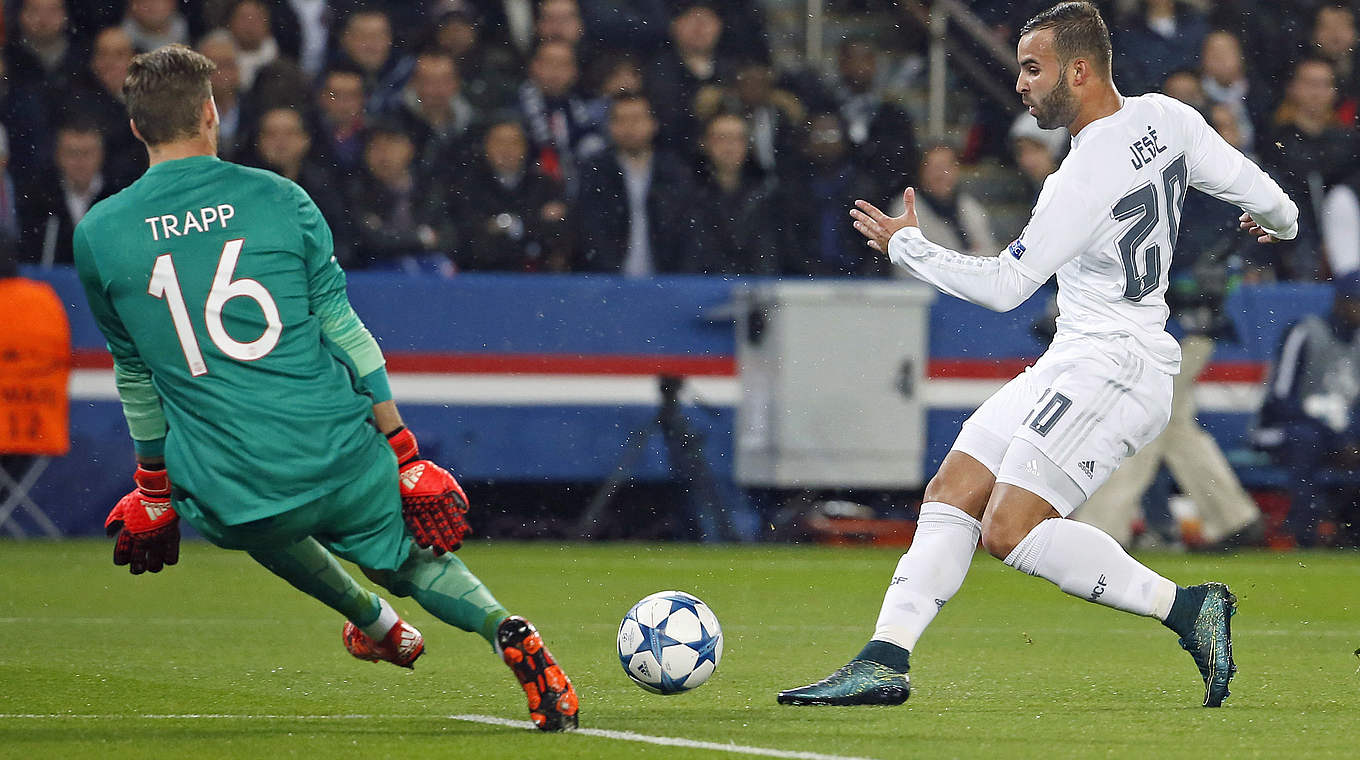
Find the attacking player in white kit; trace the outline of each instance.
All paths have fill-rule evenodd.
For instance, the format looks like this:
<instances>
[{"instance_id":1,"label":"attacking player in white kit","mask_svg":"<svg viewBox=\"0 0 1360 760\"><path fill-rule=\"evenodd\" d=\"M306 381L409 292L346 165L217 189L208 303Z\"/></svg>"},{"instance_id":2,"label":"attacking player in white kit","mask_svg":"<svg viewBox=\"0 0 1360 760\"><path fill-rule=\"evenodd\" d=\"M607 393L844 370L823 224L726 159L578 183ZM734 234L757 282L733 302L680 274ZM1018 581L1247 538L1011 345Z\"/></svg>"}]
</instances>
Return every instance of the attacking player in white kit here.
<instances>
[{"instance_id":1,"label":"attacking player in white kit","mask_svg":"<svg viewBox=\"0 0 1360 760\"><path fill-rule=\"evenodd\" d=\"M943 292L998 311L1016 308L1056 273L1060 314L1053 344L1037 362L994 394L970 417L926 490L914 542L895 568L872 639L853 660L820 682L779 693L779 703L799 705L901 704L909 696L908 657L927 625L962 584L979 538L989 553L1021 571L1047 579L1072 596L1163 621L1193 658L1205 683L1204 706L1220 706L1234 672L1229 621L1237 600L1222 583L1181 587L1132 559L1112 538L1092 526L1065 518L1107 479L1120 462L1154 439L1169 421L1173 377L1181 360L1177 343L1165 330L1167 274L1185 193L1192 187L1244 208L1241 226L1264 243L1296 236L1298 208L1263 171L1217 135L1193 108L1159 94L1123 98L1112 84L1110 34L1096 7L1085 2L1063 2L1035 16L1021 29L1017 90L1043 129L1066 126L1072 135L1072 150L1044 186L1023 234L996 258L963 255L927 241L916 225L913 189L905 190L905 214L890 218L864 200L850 214L872 248Z\"/></svg>"}]
</instances>

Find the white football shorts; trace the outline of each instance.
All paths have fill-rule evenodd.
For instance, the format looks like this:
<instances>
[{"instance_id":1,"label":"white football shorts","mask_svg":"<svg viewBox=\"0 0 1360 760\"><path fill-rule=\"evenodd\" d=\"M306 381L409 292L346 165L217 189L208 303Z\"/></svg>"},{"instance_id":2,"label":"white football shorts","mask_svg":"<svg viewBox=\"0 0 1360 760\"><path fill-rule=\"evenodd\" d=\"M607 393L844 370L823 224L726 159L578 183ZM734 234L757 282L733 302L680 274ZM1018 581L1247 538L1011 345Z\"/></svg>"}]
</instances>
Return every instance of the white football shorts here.
<instances>
[{"instance_id":1,"label":"white football shorts","mask_svg":"<svg viewBox=\"0 0 1360 760\"><path fill-rule=\"evenodd\" d=\"M1173 377L1157 369L1130 348L1133 339L1125 337L1101 340L1078 336L1053 345L1041 358L985 401L965 422L952 449L968 454L990 469L1000 482L1022 487L1042 497L1065 518L1091 496L1124 460L1157 437L1170 419Z\"/></svg>"}]
</instances>

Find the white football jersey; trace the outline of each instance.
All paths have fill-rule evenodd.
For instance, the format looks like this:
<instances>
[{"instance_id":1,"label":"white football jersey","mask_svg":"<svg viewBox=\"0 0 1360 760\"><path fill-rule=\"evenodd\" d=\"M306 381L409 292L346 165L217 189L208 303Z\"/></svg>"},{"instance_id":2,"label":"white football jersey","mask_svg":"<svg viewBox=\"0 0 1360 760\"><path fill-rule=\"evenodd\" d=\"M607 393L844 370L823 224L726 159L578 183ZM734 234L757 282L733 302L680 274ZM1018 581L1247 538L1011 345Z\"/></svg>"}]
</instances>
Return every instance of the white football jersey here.
<instances>
[{"instance_id":1,"label":"white football jersey","mask_svg":"<svg viewBox=\"0 0 1360 760\"><path fill-rule=\"evenodd\" d=\"M1132 340L1137 351L1163 372L1176 373L1179 366L1179 346L1165 328L1168 312L1164 297L1186 190L1191 186L1248 210L1263 228L1285 239L1297 234L1297 207L1262 170L1221 138L1193 108L1159 93L1125 98L1121 109L1081 128L1060 168L1046 180L1024 232L996 259L961 260L959 255L928 242L915 227L900 230L889 243L890 259L943 291L1000 311L1015 307L1056 273L1059 313L1055 343L1079 336Z\"/></svg>"}]
</instances>

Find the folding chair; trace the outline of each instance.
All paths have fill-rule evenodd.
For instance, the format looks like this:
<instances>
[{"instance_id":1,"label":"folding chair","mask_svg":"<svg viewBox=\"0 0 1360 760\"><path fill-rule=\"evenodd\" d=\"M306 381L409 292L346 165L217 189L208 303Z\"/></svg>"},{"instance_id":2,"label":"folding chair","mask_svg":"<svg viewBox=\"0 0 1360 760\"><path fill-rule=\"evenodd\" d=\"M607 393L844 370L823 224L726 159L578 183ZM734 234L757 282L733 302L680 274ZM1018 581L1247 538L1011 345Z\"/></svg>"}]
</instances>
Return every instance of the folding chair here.
<instances>
[{"instance_id":1,"label":"folding chair","mask_svg":"<svg viewBox=\"0 0 1360 760\"><path fill-rule=\"evenodd\" d=\"M22 513L44 534L51 537L60 536L60 529L37 504L31 493L54 456L64 456L69 449L68 384L71 362L70 328L62 303L52 287L44 282L18 277L0 278L0 530L22 538L29 533L16 518Z\"/></svg>"},{"instance_id":2,"label":"folding chair","mask_svg":"<svg viewBox=\"0 0 1360 760\"><path fill-rule=\"evenodd\" d=\"M11 462L26 462L21 472L11 474L9 466L0 466L0 528L19 538L27 537L27 532L14 516L21 508L47 537L60 537L61 531L31 497L30 492L52 459L47 456L7 457Z\"/></svg>"}]
</instances>

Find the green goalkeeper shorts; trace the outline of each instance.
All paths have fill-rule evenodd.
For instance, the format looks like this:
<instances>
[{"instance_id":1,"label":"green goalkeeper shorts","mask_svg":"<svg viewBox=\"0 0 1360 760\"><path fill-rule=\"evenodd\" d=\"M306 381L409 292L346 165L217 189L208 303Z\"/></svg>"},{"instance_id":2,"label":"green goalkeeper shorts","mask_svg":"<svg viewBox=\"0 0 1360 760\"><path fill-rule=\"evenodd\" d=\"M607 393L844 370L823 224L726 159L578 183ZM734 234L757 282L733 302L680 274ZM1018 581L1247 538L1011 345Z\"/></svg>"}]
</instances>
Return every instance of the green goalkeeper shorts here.
<instances>
[{"instance_id":1,"label":"green goalkeeper shorts","mask_svg":"<svg viewBox=\"0 0 1360 760\"><path fill-rule=\"evenodd\" d=\"M366 569L379 570L396 570L406 561L413 544L402 517L395 455L380 437L375 436L368 464L356 467L357 477L329 494L285 512L262 519L237 525L225 525L211 516L211 512L202 508L199 497L186 494L176 499L174 506L186 521L212 543L223 548L251 551L281 550L311 536L333 553Z\"/></svg>"}]
</instances>

